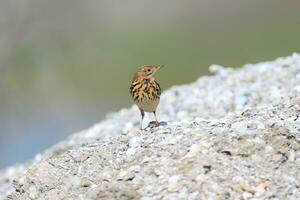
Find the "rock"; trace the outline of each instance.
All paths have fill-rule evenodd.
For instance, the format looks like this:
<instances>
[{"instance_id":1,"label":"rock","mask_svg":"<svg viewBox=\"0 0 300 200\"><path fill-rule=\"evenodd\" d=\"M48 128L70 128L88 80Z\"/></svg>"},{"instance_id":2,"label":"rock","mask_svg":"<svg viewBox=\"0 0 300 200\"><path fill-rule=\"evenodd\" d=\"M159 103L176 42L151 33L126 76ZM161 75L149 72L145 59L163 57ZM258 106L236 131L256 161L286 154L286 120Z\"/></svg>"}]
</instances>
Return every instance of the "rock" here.
<instances>
[{"instance_id":1,"label":"rock","mask_svg":"<svg viewBox=\"0 0 300 200\"><path fill-rule=\"evenodd\" d=\"M69 180L72 186L72 187L77 188L81 187L82 181L80 177L76 176L71 176Z\"/></svg>"},{"instance_id":2,"label":"rock","mask_svg":"<svg viewBox=\"0 0 300 200\"><path fill-rule=\"evenodd\" d=\"M264 181L260 183L255 189L255 197L262 197L262 196L266 191L268 187L268 182Z\"/></svg>"},{"instance_id":3,"label":"rock","mask_svg":"<svg viewBox=\"0 0 300 200\"><path fill-rule=\"evenodd\" d=\"M265 153L269 155L271 155L273 152L273 147L271 145L267 145L265 148Z\"/></svg>"},{"instance_id":4,"label":"rock","mask_svg":"<svg viewBox=\"0 0 300 200\"><path fill-rule=\"evenodd\" d=\"M127 157L128 156L131 156L135 154L137 152L137 148L129 148L126 152Z\"/></svg>"},{"instance_id":5,"label":"rock","mask_svg":"<svg viewBox=\"0 0 300 200\"><path fill-rule=\"evenodd\" d=\"M244 121L240 121L242 122L236 122L231 125L231 128L235 131L242 134L246 134L250 133L250 130L248 122Z\"/></svg>"},{"instance_id":6,"label":"rock","mask_svg":"<svg viewBox=\"0 0 300 200\"><path fill-rule=\"evenodd\" d=\"M97 187L96 187L89 189L86 194L86 197L89 199L93 200L97 200L98 199L98 195L100 191L101 190Z\"/></svg>"},{"instance_id":7,"label":"rock","mask_svg":"<svg viewBox=\"0 0 300 200\"><path fill-rule=\"evenodd\" d=\"M182 139L183 135L177 135L179 136L175 136L170 139L169 143L173 145L174 145L179 141Z\"/></svg>"},{"instance_id":8,"label":"rock","mask_svg":"<svg viewBox=\"0 0 300 200\"><path fill-rule=\"evenodd\" d=\"M127 181L132 180L134 179L135 175L133 172L123 170L119 173L118 180L123 180Z\"/></svg>"},{"instance_id":9,"label":"rock","mask_svg":"<svg viewBox=\"0 0 300 200\"><path fill-rule=\"evenodd\" d=\"M294 150L290 150L288 158L288 161L293 162L295 161L296 155Z\"/></svg>"},{"instance_id":10,"label":"rock","mask_svg":"<svg viewBox=\"0 0 300 200\"><path fill-rule=\"evenodd\" d=\"M135 154L142 145L143 143L143 141L141 137L135 137L131 138L129 142L129 147L131 147L127 149L126 154L127 156L131 156Z\"/></svg>"},{"instance_id":11,"label":"rock","mask_svg":"<svg viewBox=\"0 0 300 200\"><path fill-rule=\"evenodd\" d=\"M32 185L29 189L28 193L29 191L29 198L32 199L37 199L39 197L39 193L34 185Z\"/></svg>"},{"instance_id":12,"label":"rock","mask_svg":"<svg viewBox=\"0 0 300 200\"><path fill-rule=\"evenodd\" d=\"M201 150L201 146L198 144L194 144L190 147L189 151L185 156L185 158L189 158L197 156Z\"/></svg>"},{"instance_id":13,"label":"rock","mask_svg":"<svg viewBox=\"0 0 300 200\"><path fill-rule=\"evenodd\" d=\"M37 156L29 163L0 171L0 199L84 199L90 200L103 199L119 199L123 200L134 199L280 199L300 199L299 157L300 153L300 57L298 53L289 57L276 59L276 61L245 65L242 69L229 69L214 64L210 69L216 75L203 77L191 84L173 87L163 93L158 111L159 118L166 120L161 122L159 127L151 126L144 130L139 130L140 115L136 106L109 115L106 119L90 128L77 133Z\"/></svg>"},{"instance_id":14,"label":"rock","mask_svg":"<svg viewBox=\"0 0 300 200\"><path fill-rule=\"evenodd\" d=\"M244 197L242 198L246 200L252 198L253 195L251 193L245 192L241 195Z\"/></svg>"},{"instance_id":15,"label":"rock","mask_svg":"<svg viewBox=\"0 0 300 200\"><path fill-rule=\"evenodd\" d=\"M183 178L179 175L175 175L171 177L170 177L168 181L168 191L173 192L175 192L179 190L180 188L181 190L181 184L180 186L179 181Z\"/></svg>"},{"instance_id":16,"label":"rock","mask_svg":"<svg viewBox=\"0 0 300 200\"><path fill-rule=\"evenodd\" d=\"M244 182L242 180L241 182L240 180L239 185L242 191L245 191L247 193L254 194L255 192L255 190Z\"/></svg>"},{"instance_id":17,"label":"rock","mask_svg":"<svg viewBox=\"0 0 300 200\"><path fill-rule=\"evenodd\" d=\"M295 105L299 106L300 108L300 97L295 97L297 98L292 98L291 101L292 104ZM300 88L300 86L298 87ZM299 90L300 90L300 89L299 89Z\"/></svg>"}]
</instances>

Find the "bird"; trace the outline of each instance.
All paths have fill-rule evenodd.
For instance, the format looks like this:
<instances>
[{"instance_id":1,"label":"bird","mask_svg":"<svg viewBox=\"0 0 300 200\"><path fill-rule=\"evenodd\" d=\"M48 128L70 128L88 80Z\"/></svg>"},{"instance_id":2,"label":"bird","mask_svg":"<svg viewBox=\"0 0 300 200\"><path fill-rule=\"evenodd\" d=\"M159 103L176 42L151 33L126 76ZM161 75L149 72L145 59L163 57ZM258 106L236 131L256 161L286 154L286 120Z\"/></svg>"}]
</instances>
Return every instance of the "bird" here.
<instances>
[{"instance_id":1,"label":"bird","mask_svg":"<svg viewBox=\"0 0 300 200\"><path fill-rule=\"evenodd\" d=\"M153 113L156 121L155 122L155 126L158 127L160 123L159 122L156 115L156 111L158 104L159 106L161 92L161 88L159 84L155 79L154 75L159 69L163 67L163 66L148 65L144 65L138 70L137 70L132 79L131 85L130 88L130 93L135 103L139 109L141 114L142 119L141 120L141 124L140 128L142 129L143 121L145 114L145 112L152 113Z\"/></svg>"}]
</instances>

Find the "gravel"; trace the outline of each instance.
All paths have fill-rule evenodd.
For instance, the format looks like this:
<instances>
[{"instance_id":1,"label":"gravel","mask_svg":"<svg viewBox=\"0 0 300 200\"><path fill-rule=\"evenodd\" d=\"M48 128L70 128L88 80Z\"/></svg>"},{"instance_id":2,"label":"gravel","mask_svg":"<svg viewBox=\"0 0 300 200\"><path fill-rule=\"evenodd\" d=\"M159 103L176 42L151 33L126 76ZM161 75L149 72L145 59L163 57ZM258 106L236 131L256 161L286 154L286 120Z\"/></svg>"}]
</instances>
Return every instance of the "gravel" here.
<instances>
[{"instance_id":1,"label":"gravel","mask_svg":"<svg viewBox=\"0 0 300 200\"><path fill-rule=\"evenodd\" d=\"M0 174L0 199L66 199L82 199L86 200L103 199L140 199L144 200L155 199L276 199L300 199L300 53L291 56L257 64L248 64L240 69L225 68L214 64L209 68L214 75L202 77L195 82L187 85L173 87L163 93L158 115L165 122L162 127L139 130L140 115L136 107L129 108L107 116L105 120L87 130L77 133L36 157L32 162L21 166L11 167Z\"/></svg>"}]
</instances>

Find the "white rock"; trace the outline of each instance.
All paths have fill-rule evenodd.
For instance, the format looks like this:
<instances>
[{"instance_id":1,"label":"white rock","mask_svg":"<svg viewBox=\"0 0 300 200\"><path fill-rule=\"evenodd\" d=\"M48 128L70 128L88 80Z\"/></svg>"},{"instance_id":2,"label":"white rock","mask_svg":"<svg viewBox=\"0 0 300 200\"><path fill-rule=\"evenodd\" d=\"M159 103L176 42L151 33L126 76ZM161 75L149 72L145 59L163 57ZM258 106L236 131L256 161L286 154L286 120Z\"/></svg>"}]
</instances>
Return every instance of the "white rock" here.
<instances>
[{"instance_id":1,"label":"white rock","mask_svg":"<svg viewBox=\"0 0 300 200\"><path fill-rule=\"evenodd\" d=\"M267 145L265 148L265 153L268 154L272 154L273 152L273 147L271 145Z\"/></svg>"},{"instance_id":2,"label":"white rock","mask_svg":"<svg viewBox=\"0 0 300 200\"><path fill-rule=\"evenodd\" d=\"M39 194L35 186L36 185L32 185L29 189L29 197L32 199L37 199L39 196Z\"/></svg>"},{"instance_id":3,"label":"white rock","mask_svg":"<svg viewBox=\"0 0 300 200\"><path fill-rule=\"evenodd\" d=\"M75 188L77 188L81 187L81 182L82 182L80 177L76 176L72 176L71 178L70 176L70 180L69 178L71 185Z\"/></svg>"},{"instance_id":4,"label":"white rock","mask_svg":"<svg viewBox=\"0 0 300 200\"><path fill-rule=\"evenodd\" d=\"M198 155L201 150L201 146L198 144L194 144L190 147L189 151L185 156L185 158L188 158L193 157Z\"/></svg>"},{"instance_id":5,"label":"white rock","mask_svg":"<svg viewBox=\"0 0 300 200\"><path fill-rule=\"evenodd\" d=\"M296 156L295 152L292 148L289 153L288 159L290 162L294 162L296 157Z\"/></svg>"},{"instance_id":6,"label":"white rock","mask_svg":"<svg viewBox=\"0 0 300 200\"><path fill-rule=\"evenodd\" d=\"M129 143L130 147L136 148L141 146L143 143L143 139L140 137L134 137L130 139Z\"/></svg>"}]
</instances>

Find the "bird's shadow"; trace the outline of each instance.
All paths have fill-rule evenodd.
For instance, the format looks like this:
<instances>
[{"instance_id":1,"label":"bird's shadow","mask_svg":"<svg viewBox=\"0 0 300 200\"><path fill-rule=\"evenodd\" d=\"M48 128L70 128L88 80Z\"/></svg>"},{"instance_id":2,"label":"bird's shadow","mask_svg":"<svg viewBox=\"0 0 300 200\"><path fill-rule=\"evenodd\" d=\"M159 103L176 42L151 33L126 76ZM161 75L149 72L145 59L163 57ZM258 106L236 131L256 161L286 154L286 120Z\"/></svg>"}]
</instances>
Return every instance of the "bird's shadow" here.
<instances>
[{"instance_id":1,"label":"bird's shadow","mask_svg":"<svg viewBox=\"0 0 300 200\"><path fill-rule=\"evenodd\" d=\"M148 126L143 129L152 128L153 128L161 126L166 126L169 124L165 121L163 121L159 122L159 126L157 126L156 121L153 121L149 122Z\"/></svg>"}]
</instances>

